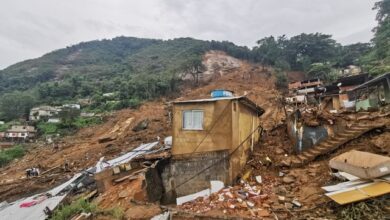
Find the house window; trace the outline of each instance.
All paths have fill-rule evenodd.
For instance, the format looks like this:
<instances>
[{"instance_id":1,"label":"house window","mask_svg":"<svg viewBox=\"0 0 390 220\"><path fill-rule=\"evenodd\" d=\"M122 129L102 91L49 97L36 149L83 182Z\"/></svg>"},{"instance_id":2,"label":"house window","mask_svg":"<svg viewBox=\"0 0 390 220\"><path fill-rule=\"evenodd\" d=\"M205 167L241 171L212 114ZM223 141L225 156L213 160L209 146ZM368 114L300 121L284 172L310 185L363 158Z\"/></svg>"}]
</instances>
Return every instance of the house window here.
<instances>
[{"instance_id":1,"label":"house window","mask_svg":"<svg viewBox=\"0 0 390 220\"><path fill-rule=\"evenodd\" d=\"M183 113L183 129L192 130L202 130L203 128L203 110L184 110Z\"/></svg>"}]
</instances>

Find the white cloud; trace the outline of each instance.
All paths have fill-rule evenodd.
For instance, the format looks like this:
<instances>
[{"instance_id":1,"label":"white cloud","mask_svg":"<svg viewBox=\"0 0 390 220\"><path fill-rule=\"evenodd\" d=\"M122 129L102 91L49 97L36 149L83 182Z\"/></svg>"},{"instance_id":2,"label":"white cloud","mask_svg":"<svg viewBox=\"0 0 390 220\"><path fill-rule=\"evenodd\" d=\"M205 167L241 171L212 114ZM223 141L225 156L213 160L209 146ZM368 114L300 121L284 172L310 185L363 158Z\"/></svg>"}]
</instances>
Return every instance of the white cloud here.
<instances>
[{"instance_id":1,"label":"white cloud","mask_svg":"<svg viewBox=\"0 0 390 220\"><path fill-rule=\"evenodd\" d=\"M333 35L335 39L344 44L369 41L372 36L371 30L375 25L375 11L370 10L376 0L357 0L353 1L331 0L326 1L320 0L144 0L140 1L120 0L68 0L64 1L56 0L14 0L1 3L0 12L0 69L19 61L40 56L50 51L83 41L115 37L120 35L127 36L168 39L178 37L191 37L209 40L228 40L240 45L253 46L257 40L265 36L285 34L291 36L305 32L321 32Z\"/></svg>"}]
</instances>

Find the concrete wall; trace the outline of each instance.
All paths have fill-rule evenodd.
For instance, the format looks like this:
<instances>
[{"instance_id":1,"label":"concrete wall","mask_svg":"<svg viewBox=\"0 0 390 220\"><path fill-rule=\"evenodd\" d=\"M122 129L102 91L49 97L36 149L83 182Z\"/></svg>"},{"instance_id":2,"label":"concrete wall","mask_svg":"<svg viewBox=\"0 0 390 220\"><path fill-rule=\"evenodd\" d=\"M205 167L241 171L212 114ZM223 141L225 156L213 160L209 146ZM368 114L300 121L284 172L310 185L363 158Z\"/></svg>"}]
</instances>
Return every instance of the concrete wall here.
<instances>
[{"instance_id":1,"label":"concrete wall","mask_svg":"<svg viewBox=\"0 0 390 220\"><path fill-rule=\"evenodd\" d=\"M226 183L229 179L229 158L223 159L228 156L229 152L225 150L226 151L219 151L203 153L199 153L189 158L181 159L171 160L169 165L165 166L162 175L163 185L165 190L165 194L163 199L163 203L175 203L177 197L179 197L198 192L207 188L210 188L210 180L218 180ZM196 175L202 171L203 171L201 175Z\"/></svg>"},{"instance_id":2,"label":"concrete wall","mask_svg":"<svg viewBox=\"0 0 390 220\"><path fill-rule=\"evenodd\" d=\"M288 117L287 122L287 129L290 140L294 143L294 150L297 154L310 148L314 145L324 140L328 137L328 132L329 128L327 128L323 125L315 127L310 127L303 124L303 123L297 115L293 113Z\"/></svg>"},{"instance_id":3,"label":"concrete wall","mask_svg":"<svg viewBox=\"0 0 390 220\"><path fill-rule=\"evenodd\" d=\"M193 153L196 148L196 152L206 152L231 149L232 143L232 133L231 100L223 100L219 101L213 102L189 103L178 103L173 105L173 138L172 155L173 157ZM185 130L182 128L183 112L185 110L204 110L203 116L204 118L203 125L203 130Z\"/></svg>"}]
</instances>

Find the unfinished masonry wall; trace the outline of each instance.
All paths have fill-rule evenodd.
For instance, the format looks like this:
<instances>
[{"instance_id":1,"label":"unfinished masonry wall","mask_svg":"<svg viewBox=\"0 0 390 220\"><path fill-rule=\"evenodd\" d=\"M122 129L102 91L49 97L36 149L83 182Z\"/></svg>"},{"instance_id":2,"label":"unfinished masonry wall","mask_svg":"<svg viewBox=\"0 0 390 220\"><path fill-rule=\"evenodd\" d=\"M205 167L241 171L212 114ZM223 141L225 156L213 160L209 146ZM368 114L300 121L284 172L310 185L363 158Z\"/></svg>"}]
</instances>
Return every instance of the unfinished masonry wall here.
<instances>
[{"instance_id":1,"label":"unfinished masonry wall","mask_svg":"<svg viewBox=\"0 0 390 220\"><path fill-rule=\"evenodd\" d=\"M229 166L228 151L216 151L212 152L194 154L189 158L178 158L172 159L168 165L164 169L162 173L162 179L165 190L165 194L163 199L163 203L175 203L177 197L179 197L198 192L205 189L210 188L210 180L218 180L228 184L229 182ZM202 171L204 171L199 175L195 175ZM180 185L187 181L184 185Z\"/></svg>"}]
</instances>

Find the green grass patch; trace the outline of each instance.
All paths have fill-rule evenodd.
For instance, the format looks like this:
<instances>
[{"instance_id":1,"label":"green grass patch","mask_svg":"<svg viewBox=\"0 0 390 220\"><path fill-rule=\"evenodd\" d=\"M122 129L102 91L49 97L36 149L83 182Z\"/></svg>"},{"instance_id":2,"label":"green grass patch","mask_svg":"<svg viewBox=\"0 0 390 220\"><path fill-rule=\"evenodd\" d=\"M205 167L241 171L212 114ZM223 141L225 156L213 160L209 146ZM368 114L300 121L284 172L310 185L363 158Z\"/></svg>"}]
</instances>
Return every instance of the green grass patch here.
<instances>
[{"instance_id":1,"label":"green grass patch","mask_svg":"<svg viewBox=\"0 0 390 220\"><path fill-rule=\"evenodd\" d=\"M6 165L12 161L13 160L17 158L23 157L25 153L25 150L23 146L21 145L17 145L13 147L6 149L0 151L0 167L2 167Z\"/></svg>"},{"instance_id":2,"label":"green grass patch","mask_svg":"<svg viewBox=\"0 0 390 220\"><path fill-rule=\"evenodd\" d=\"M83 199L80 199L75 201L68 205L63 205L56 209L53 214L51 219L56 220L65 220L69 219L75 215L83 212L88 213L96 213L97 209L96 205L87 201Z\"/></svg>"},{"instance_id":3,"label":"green grass patch","mask_svg":"<svg viewBox=\"0 0 390 220\"><path fill-rule=\"evenodd\" d=\"M9 125L7 124L1 124L0 127L0 132L5 132L9 127Z\"/></svg>"},{"instance_id":4,"label":"green grass patch","mask_svg":"<svg viewBox=\"0 0 390 220\"><path fill-rule=\"evenodd\" d=\"M100 210L97 206L97 205L88 201L84 199L79 199L75 201L74 201L70 204L66 205L62 205L57 209L54 212L51 218L53 220L65 220L70 219L74 216L83 212L86 213L91 213L96 216L97 215L101 215L108 216L112 217L109 219L123 219L124 213L122 209L118 207L106 210Z\"/></svg>"},{"instance_id":5,"label":"green grass patch","mask_svg":"<svg viewBox=\"0 0 390 220\"><path fill-rule=\"evenodd\" d=\"M45 135L52 134L54 134L58 132L58 124L53 123L40 122L37 126L40 132Z\"/></svg>"},{"instance_id":6,"label":"green grass patch","mask_svg":"<svg viewBox=\"0 0 390 220\"><path fill-rule=\"evenodd\" d=\"M73 123L77 128L82 128L91 126L95 125L100 124L102 123L102 119L99 117L87 117L89 118L77 117Z\"/></svg>"}]
</instances>

